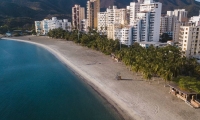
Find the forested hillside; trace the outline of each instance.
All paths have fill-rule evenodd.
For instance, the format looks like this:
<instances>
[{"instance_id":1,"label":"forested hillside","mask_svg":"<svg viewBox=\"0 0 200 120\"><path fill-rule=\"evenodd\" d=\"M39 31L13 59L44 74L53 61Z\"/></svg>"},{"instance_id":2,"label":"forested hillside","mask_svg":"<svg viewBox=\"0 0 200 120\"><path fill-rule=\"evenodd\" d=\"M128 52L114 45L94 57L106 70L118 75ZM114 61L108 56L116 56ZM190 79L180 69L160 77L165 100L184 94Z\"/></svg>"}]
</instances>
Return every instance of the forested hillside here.
<instances>
[{"instance_id":1,"label":"forested hillside","mask_svg":"<svg viewBox=\"0 0 200 120\"><path fill-rule=\"evenodd\" d=\"M2 26L6 25L13 28L20 27L30 27L34 20L41 20L44 18L49 18L53 16L56 16L60 18L66 18L71 19L71 9L74 4L79 4L84 7L86 7L87 0L0 0L0 25ZM154 0L157 2L161 2L163 5L162 9L163 7L162 13L164 14L168 10L173 10L179 8L179 9L184 8L189 11L188 17L196 15L200 14L199 13L200 7L200 3L195 1L196 0ZM132 2L137 0L101 0L101 10L105 10L108 6L116 5L120 8L124 8Z\"/></svg>"}]
</instances>

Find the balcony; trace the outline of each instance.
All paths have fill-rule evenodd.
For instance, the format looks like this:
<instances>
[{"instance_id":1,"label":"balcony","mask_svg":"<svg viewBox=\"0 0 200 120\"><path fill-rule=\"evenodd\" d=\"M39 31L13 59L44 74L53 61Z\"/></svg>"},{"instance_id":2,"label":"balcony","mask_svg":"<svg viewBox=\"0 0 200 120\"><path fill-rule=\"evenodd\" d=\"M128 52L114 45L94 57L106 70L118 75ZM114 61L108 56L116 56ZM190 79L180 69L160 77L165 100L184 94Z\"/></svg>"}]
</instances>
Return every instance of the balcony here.
<instances>
[{"instance_id":1,"label":"balcony","mask_svg":"<svg viewBox=\"0 0 200 120\"><path fill-rule=\"evenodd\" d=\"M184 29L182 28L179 29L181 30L179 31L184 32Z\"/></svg>"}]
</instances>

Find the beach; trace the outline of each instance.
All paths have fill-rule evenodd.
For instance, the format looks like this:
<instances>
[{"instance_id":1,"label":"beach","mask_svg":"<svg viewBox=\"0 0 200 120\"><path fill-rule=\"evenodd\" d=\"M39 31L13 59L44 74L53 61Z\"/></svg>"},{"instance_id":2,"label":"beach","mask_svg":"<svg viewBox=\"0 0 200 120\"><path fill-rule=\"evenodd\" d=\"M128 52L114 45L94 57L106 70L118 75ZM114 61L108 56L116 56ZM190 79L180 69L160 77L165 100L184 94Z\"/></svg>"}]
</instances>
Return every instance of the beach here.
<instances>
[{"instance_id":1,"label":"beach","mask_svg":"<svg viewBox=\"0 0 200 120\"><path fill-rule=\"evenodd\" d=\"M24 42L28 42L42 47L46 49L56 56L57 58L73 70L79 76L85 79L86 82L91 86L102 96L107 99L109 103L113 105L116 109L123 117L126 120L175 120L200 120L200 109L196 109L192 108L183 101L169 94L169 87L164 87L164 81L160 81L160 84L158 84L157 78L150 84L143 79L142 79L141 75L137 75L131 71L129 71L123 63L114 61L110 56L107 56L102 53L74 43L70 41L61 40L57 39L52 39L45 36L39 36L41 37L33 36L22 36L24 37L7 38L17 40ZM120 72L123 80L116 80L116 73Z\"/></svg>"}]
</instances>

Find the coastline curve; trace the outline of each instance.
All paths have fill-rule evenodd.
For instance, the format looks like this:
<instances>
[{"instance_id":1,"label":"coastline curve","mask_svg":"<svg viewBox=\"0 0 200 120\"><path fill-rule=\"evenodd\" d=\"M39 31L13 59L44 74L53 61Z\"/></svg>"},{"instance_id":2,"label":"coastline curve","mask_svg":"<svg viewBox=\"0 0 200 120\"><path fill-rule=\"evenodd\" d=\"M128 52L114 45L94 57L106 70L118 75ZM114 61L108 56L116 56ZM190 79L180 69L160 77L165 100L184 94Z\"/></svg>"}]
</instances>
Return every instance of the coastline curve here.
<instances>
[{"instance_id":1,"label":"coastline curve","mask_svg":"<svg viewBox=\"0 0 200 120\"><path fill-rule=\"evenodd\" d=\"M110 89L102 85L97 81L94 80L94 78L84 71L78 68L78 66L74 65L71 61L66 58L68 57L64 55L56 49L52 48L49 46L41 43L24 40L20 39L8 38L3 38L1 39L7 40L11 40L21 42L23 42L36 45L37 46L41 47L45 49L51 53L59 60L65 65L74 71L79 76L84 79L84 81L92 87L96 92L113 106L116 112L117 112L121 115L124 120L141 120L145 119L144 116L140 116L134 111L126 105L125 101L121 100L118 95L114 94Z\"/></svg>"}]
</instances>

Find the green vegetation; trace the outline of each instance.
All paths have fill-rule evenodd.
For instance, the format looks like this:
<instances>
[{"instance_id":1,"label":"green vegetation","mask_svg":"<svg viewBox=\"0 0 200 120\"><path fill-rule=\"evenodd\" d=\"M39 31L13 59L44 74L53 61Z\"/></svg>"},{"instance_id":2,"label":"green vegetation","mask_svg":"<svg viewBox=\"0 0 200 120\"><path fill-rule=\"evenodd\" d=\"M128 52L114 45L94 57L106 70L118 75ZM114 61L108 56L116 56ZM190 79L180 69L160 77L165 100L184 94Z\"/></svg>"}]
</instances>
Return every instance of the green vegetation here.
<instances>
[{"instance_id":1,"label":"green vegetation","mask_svg":"<svg viewBox=\"0 0 200 120\"><path fill-rule=\"evenodd\" d=\"M179 86L182 90L191 91L191 92L194 91L198 93L200 93L200 88L199 90L200 86L200 81L199 81L194 77L184 76L180 76L174 79L174 80Z\"/></svg>"},{"instance_id":2,"label":"green vegetation","mask_svg":"<svg viewBox=\"0 0 200 120\"><path fill-rule=\"evenodd\" d=\"M178 85L181 88L187 90L191 90L191 89L196 92L200 93L200 84L195 86L192 84L195 83L199 83L200 81L196 79L200 77L200 66L194 58L188 58L182 57L180 50L178 48L171 46L164 47L160 48L156 48L152 46L146 49L141 47L139 44L135 43L134 45L128 48L125 48L120 51L117 52L117 54L118 58L122 60L129 68L131 70L135 72L140 72L143 76L145 79L150 81L152 78L157 76L162 78L165 82L170 81L175 81ZM183 85L182 78L184 78L185 77L188 79L184 81L189 85ZM190 78L194 82L190 84Z\"/></svg>"},{"instance_id":3,"label":"green vegetation","mask_svg":"<svg viewBox=\"0 0 200 120\"><path fill-rule=\"evenodd\" d=\"M194 58L190 58L182 57L182 54L178 48L171 46L164 47L158 48L151 46L147 49L142 47L138 44L136 43L130 47L122 46L120 50L120 45L118 40L110 40L106 38L106 36L101 35L95 31L91 31L87 34L81 33L79 35L78 31L68 32L65 31L61 29L54 29L54 30L49 31L48 36L55 38L59 38L67 40L70 40L87 47L90 48L100 51L108 55L112 53L114 53L118 59L122 61L129 69L137 73L139 73L138 72L142 74L143 78L150 81L154 77L162 77L165 82L169 81L173 81L177 83L181 89L190 90L192 89L194 91L200 93L200 81L198 80L200 76L200 66Z\"/></svg>"},{"instance_id":4,"label":"green vegetation","mask_svg":"<svg viewBox=\"0 0 200 120\"><path fill-rule=\"evenodd\" d=\"M102 35L102 36L98 33L95 31L91 31L87 34L83 33L79 33L77 32L79 31L67 32L61 29L55 29L50 31L49 30L48 36L55 38L60 38L62 39L74 41L74 42L82 45L92 49L100 51L108 55L112 53L114 53L120 49L119 45L120 47L119 41L109 40L108 40L106 36ZM78 39L78 34L79 34L79 38Z\"/></svg>"},{"instance_id":5,"label":"green vegetation","mask_svg":"<svg viewBox=\"0 0 200 120\"><path fill-rule=\"evenodd\" d=\"M33 19L26 17L21 17L15 18L11 17L8 17L0 19L0 26L1 24L0 29L0 34L4 34L9 31L12 32L15 30L23 30L21 31L29 30L29 31L34 29L33 20Z\"/></svg>"}]
</instances>

